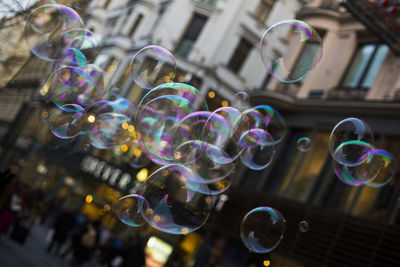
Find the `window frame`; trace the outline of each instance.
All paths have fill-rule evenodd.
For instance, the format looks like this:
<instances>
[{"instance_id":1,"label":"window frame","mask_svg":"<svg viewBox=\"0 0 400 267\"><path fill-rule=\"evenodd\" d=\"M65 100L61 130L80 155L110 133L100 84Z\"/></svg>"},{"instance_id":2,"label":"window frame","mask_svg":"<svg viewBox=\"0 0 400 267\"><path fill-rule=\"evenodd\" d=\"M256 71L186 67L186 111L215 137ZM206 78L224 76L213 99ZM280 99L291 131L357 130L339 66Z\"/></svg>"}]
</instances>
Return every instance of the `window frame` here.
<instances>
[{"instance_id":1,"label":"window frame","mask_svg":"<svg viewBox=\"0 0 400 267\"><path fill-rule=\"evenodd\" d=\"M236 74L239 74L241 71L247 60L247 59L251 52L254 47L254 46L249 40L242 36L241 37L234 50L226 66L229 70ZM242 60L240 66L236 69L237 68L233 68L234 60L236 58L239 51L239 48L242 43L246 43L249 44L249 48L246 54Z\"/></svg>"},{"instance_id":2,"label":"window frame","mask_svg":"<svg viewBox=\"0 0 400 267\"><path fill-rule=\"evenodd\" d=\"M362 87L362 83L363 84L368 73L369 72L372 65L380 48L386 45L387 44L375 42L369 43L370 42L366 43L359 43L353 53L351 59L347 65L345 70L342 75L339 85L339 88L341 88L347 91L351 91L355 90L366 91L370 89L372 87ZM359 52L363 47L367 46L369 45L374 45L374 50L358 81L357 80L357 84L355 87L345 86L345 84L344 83L348 75L350 70L352 69L354 61L357 56ZM378 74L380 70L380 68L379 67ZM385 57L385 59L387 55L386 53Z\"/></svg>"}]
</instances>

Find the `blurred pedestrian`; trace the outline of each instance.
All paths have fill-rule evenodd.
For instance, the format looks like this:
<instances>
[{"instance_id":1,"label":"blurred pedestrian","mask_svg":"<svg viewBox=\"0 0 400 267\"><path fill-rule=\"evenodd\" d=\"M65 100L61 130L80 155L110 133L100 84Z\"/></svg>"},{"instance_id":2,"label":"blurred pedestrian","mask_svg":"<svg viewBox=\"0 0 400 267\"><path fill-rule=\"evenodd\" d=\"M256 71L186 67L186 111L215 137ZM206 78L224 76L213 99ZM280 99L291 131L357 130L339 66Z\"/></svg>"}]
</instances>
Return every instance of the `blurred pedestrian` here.
<instances>
[{"instance_id":1,"label":"blurred pedestrian","mask_svg":"<svg viewBox=\"0 0 400 267\"><path fill-rule=\"evenodd\" d=\"M17 218L17 214L20 214L24 212L26 204L26 192L25 188L22 183L22 182L17 179L14 183L12 183L10 187L5 190L4 195L2 199L1 208L2 206L0 217L0 234L7 233L10 226L15 222Z\"/></svg>"},{"instance_id":2,"label":"blurred pedestrian","mask_svg":"<svg viewBox=\"0 0 400 267\"><path fill-rule=\"evenodd\" d=\"M100 229L100 225L101 225L100 221L95 221L92 223L88 223L86 228L81 237L78 245L77 243L75 248L74 246L74 259L72 265L75 266L79 266L86 262L90 260L94 253L97 247L99 241Z\"/></svg>"},{"instance_id":3,"label":"blurred pedestrian","mask_svg":"<svg viewBox=\"0 0 400 267\"><path fill-rule=\"evenodd\" d=\"M69 233L75 226L75 218L74 214L70 211L64 211L66 212L61 211L59 215L58 215L56 219L53 227L54 229L54 233L52 237L52 239L47 249L48 252L51 252L54 246L55 246L56 251L57 255L60 251L61 246L64 244L67 239Z\"/></svg>"},{"instance_id":4,"label":"blurred pedestrian","mask_svg":"<svg viewBox=\"0 0 400 267\"><path fill-rule=\"evenodd\" d=\"M118 267L140 267L144 266L145 262L145 257L144 248L145 248L143 240L139 238L138 240L134 240L134 239L130 237L124 249L122 256L123 260L121 265Z\"/></svg>"}]
</instances>

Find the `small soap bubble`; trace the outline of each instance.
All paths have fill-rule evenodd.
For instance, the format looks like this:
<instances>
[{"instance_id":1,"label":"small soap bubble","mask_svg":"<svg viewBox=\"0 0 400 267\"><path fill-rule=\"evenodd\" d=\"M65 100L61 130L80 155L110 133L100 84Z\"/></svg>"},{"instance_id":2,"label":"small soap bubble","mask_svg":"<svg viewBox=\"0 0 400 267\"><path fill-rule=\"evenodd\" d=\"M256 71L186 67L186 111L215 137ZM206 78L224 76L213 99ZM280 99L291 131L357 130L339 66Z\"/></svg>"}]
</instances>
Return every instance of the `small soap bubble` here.
<instances>
[{"instance_id":1,"label":"small soap bubble","mask_svg":"<svg viewBox=\"0 0 400 267\"><path fill-rule=\"evenodd\" d=\"M241 239L248 249L256 253L266 253L271 251L277 247L281 241L283 237L286 223L285 219L280 212L275 209L268 207L259 207L254 209L247 213L243 219L241 224L240 231Z\"/></svg>"},{"instance_id":2,"label":"small soap bubble","mask_svg":"<svg viewBox=\"0 0 400 267\"><path fill-rule=\"evenodd\" d=\"M303 220L304 221L300 221L299 224L299 230L302 232L308 232L309 230L309 224L308 222Z\"/></svg>"},{"instance_id":3,"label":"small soap bubble","mask_svg":"<svg viewBox=\"0 0 400 267\"><path fill-rule=\"evenodd\" d=\"M310 138L306 137L302 137L297 140L297 148L302 152L306 152L310 151L312 144L312 142Z\"/></svg>"}]
</instances>

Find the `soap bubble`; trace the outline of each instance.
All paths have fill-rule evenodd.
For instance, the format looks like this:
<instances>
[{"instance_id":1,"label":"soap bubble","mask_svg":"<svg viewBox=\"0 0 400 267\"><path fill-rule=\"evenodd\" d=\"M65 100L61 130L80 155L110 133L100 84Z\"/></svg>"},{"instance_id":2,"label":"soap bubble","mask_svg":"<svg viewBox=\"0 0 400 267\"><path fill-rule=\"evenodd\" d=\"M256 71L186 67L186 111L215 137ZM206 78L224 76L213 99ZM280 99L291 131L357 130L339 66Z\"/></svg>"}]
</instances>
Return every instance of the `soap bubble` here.
<instances>
[{"instance_id":1,"label":"soap bubble","mask_svg":"<svg viewBox=\"0 0 400 267\"><path fill-rule=\"evenodd\" d=\"M129 226L134 227L142 226L145 222L141 214L140 210L145 200L142 196L135 194L131 194L123 197L118 200L114 207L115 214L121 222Z\"/></svg>"},{"instance_id":2,"label":"soap bubble","mask_svg":"<svg viewBox=\"0 0 400 267\"><path fill-rule=\"evenodd\" d=\"M266 168L271 164L276 152L275 149L274 145L270 145L266 144L267 145L258 145L254 147L250 147L245 149L243 153L239 156L243 164L250 169L255 170L261 170Z\"/></svg>"},{"instance_id":3,"label":"soap bubble","mask_svg":"<svg viewBox=\"0 0 400 267\"><path fill-rule=\"evenodd\" d=\"M264 130L267 134L265 137L265 145L273 145L277 144L283 140L286 134L287 128L286 124L283 118L275 109L270 106L264 105L260 105L252 108L248 109L243 112L243 120L249 123L251 129L259 129ZM256 136L262 136L258 131ZM246 147L249 145L247 141L243 143L247 143ZM242 136L241 141L245 140ZM254 139L259 141L259 138ZM256 145L257 143L252 144Z\"/></svg>"},{"instance_id":4,"label":"soap bubble","mask_svg":"<svg viewBox=\"0 0 400 267\"><path fill-rule=\"evenodd\" d=\"M329 150L334 159L340 163L345 165L354 166L360 164L359 160L361 159L364 154L370 151L365 149L365 143L373 144L374 140L373 133L368 124L361 120L357 118L348 118L339 122L334 128L331 133L329 141ZM338 147L347 141L361 141L358 146L356 142L352 142L350 146L343 147L346 148L339 151L337 151Z\"/></svg>"},{"instance_id":5,"label":"soap bubble","mask_svg":"<svg viewBox=\"0 0 400 267\"><path fill-rule=\"evenodd\" d=\"M194 182L187 178L193 175L190 169L180 165L166 165L153 173L148 178L141 186L139 193L146 200L141 211L146 222L158 230L164 232L172 234L187 234L201 227L207 219L210 213L212 199L209 193L207 194L199 193L207 190L207 185Z\"/></svg>"},{"instance_id":6,"label":"soap bubble","mask_svg":"<svg viewBox=\"0 0 400 267\"><path fill-rule=\"evenodd\" d=\"M307 76L319 63L322 57L322 44L321 39L317 32L307 24L298 20L284 20L272 25L264 34L262 38L260 47L262 60L266 68L270 75L282 82L289 83L297 82ZM290 35L290 45L295 48L304 49L299 59L294 67L291 66L292 58L286 58L275 51L276 44L282 42L281 39L287 39Z\"/></svg>"},{"instance_id":7,"label":"soap bubble","mask_svg":"<svg viewBox=\"0 0 400 267\"><path fill-rule=\"evenodd\" d=\"M166 83L170 83L175 76L176 68L176 64L174 56L167 50L159 46L154 45L150 45L143 48L137 52L133 59L131 63L131 72L134 79L137 84L141 87L145 89L152 89L161 84Z\"/></svg>"},{"instance_id":8,"label":"soap bubble","mask_svg":"<svg viewBox=\"0 0 400 267\"><path fill-rule=\"evenodd\" d=\"M85 128L86 124L86 113L84 109L78 105L72 104L68 104L59 108L51 115L49 119L49 123L52 133L56 136L63 139L67 139L72 138L78 135Z\"/></svg>"},{"instance_id":9,"label":"soap bubble","mask_svg":"<svg viewBox=\"0 0 400 267\"><path fill-rule=\"evenodd\" d=\"M65 49L74 48L80 49L82 42L75 42L80 39L83 31L72 31L83 28L83 22L78 14L72 9L64 5L52 4L48 4L40 7L34 10L27 20L25 27L25 38L28 46L34 55L44 60L51 61L63 60Z\"/></svg>"},{"instance_id":10,"label":"soap bubble","mask_svg":"<svg viewBox=\"0 0 400 267\"><path fill-rule=\"evenodd\" d=\"M384 150L380 149L376 149L368 153L363 156L365 158L360 165L356 166L357 170L358 177L365 182L367 186L374 187L381 187L389 183L394 176L398 167L396 159L391 154Z\"/></svg>"},{"instance_id":11,"label":"soap bubble","mask_svg":"<svg viewBox=\"0 0 400 267\"><path fill-rule=\"evenodd\" d=\"M332 156L339 163L344 165L353 167L358 165L362 163L362 162L368 158L364 156L375 149L371 144L361 141L346 141L339 145L336 149Z\"/></svg>"},{"instance_id":12,"label":"soap bubble","mask_svg":"<svg viewBox=\"0 0 400 267\"><path fill-rule=\"evenodd\" d=\"M130 121L129 118L122 114L114 113L106 113L97 117L93 123L92 122L88 130L89 139L92 146L102 149L108 149L113 147L117 145L121 145L125 144L131 140L131 135L129 131L129 125Z\"/></svg>"},{"instance_id":13,"label":"soap bubble","mask_svg":"<svg viewBox=\"0 0 400 267\"><path fill-rule=\"evenodd\" d=\"M277 247L281 241L283 237L286 223L285 219L280 212L275 209L268 207L259 207L252 210L246 214L242 221L240 228L240 235L243 242L249 250L258 253L266 253L271 251Z\"/></svg>"},{"instance_id":14,"label":"soap bubble","mask_svg":"<svg viewBox=\"0 0 400 267\"><path fill-rule=\"evenodd\" d=\"M297 148L302 152L307 152L311 149L312 143L311 139L307 137L302 137L297 140Z\"/></svg>"},{"instance_id":15,"label":"soap bubble","mask_svg":"<svg viewBox=\"0 0 400 267\"><path fill-rule=\"evenodd\" d=\"M134 168L141 168L147 165L150 161L143 152L140 148L139 143L138 145L137 140L132 140L130 143L130 147L128 152L129 154L129 165Z\"/></svg>"},{"instance_id":16,"label":"soap bubble","mask_svg":"<svg viewBox=\"0 0 400 267\"><path fill-rule=\"evenodd\" d=\"M240 92L236 94L235 95L233 101L233 107L237 109L242 111L243 110L247 109L249 105L249 98L247 93L245 92Z\"/></svg>"},{"instance_id":17,"label":"soap bubble","mask_svg":"<svg viewBox=\"0 0 400 267\"><path fill-rule=\"evenodd\" d=\"M88 95L96 89L96 86L91 76L84 70L78 67L70 66L66 66L58 69L53 72L48 80L45 85L48 91L49 98L52 102L58 106L61 106L67 104L78 104L84 107L86 107L88 103Z\"/></svg>"},{"instance_id":18,"label":"soap bubble","mask_svg":"<svg viewBox=\"0 0 400 267\"><path fill-rule=\"evenodd\" d=\"M307 232L309 231L309 227L310 227L308 223L309 222L302 220L304 221L300 221L299 224L299 230L302 232Z\"/></svg>"},{"instance_id":19,"label":"soap bubble","mask_svg":"<svg viewBox=\"0 0 400 267\"><path fill-rule=\"evenodd\" d=\"M231 107L221 107L214 111L209 117L204 125L203 140L207 144L206 153L209 158L214 162L220 164L226 164L234 161L243 152L244 148L239 145L240 136L249 128L249 124L244 120L240 111Z\"/></svg>"}]
</instances>

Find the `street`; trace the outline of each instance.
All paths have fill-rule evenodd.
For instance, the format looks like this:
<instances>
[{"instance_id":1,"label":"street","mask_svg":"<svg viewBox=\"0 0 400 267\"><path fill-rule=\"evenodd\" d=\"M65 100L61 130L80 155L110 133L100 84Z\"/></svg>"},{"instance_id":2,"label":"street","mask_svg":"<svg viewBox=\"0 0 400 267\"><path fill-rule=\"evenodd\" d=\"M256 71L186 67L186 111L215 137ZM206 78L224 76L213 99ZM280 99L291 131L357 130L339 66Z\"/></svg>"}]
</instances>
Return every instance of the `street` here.
<instances>
[{"instance_id":1,"label":"street","mask_svg":"<svg viewBox=\"0 0 400 267\"><path fill-rule=\"evenodd\" d=\"M44 267L42 266L51 267L65 267L69 266L67 259L61 259L53 253L46 252L46 248L47 244L45 239L48 229L42 226L37 226L29 235L24 245L19 244L7 235L0 236L0 266L5 267Z\"/></svg>"}]
</instances>

